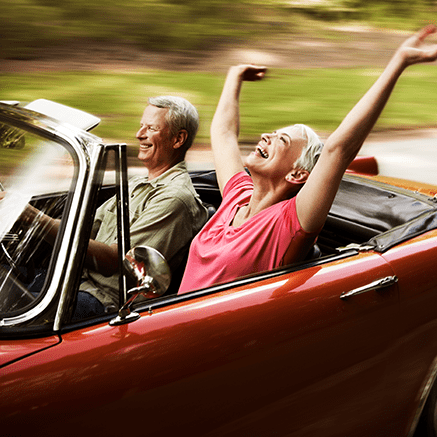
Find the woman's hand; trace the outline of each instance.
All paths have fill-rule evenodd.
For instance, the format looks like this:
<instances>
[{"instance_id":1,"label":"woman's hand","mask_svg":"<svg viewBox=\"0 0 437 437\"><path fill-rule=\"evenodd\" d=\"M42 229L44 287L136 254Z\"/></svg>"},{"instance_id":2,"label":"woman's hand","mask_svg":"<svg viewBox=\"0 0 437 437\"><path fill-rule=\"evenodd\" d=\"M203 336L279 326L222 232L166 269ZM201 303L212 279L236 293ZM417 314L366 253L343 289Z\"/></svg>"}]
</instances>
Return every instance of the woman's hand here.
<instances>
[{"instance_id":1,"label":"woman's hand","mask_svg":"<svg viewBox=\"0 0 437 437\"><path fill-rule=\"evenodd\" d=\"M257 81L263 79L268 68L264 66L257 66L250 64L241 64L230 69L233 70L239 75L242 81Z\"/></svg>"},{"instance_id":2,"label":"woman's hand","mask_svg":"<svg viewBox=\"0 0 437 437\"><path fill-rule=\"evenodd\" d=\"M437 59L437 44L427 44L425 41L429 36L437 32L436 26L432 25L428 25L409 38L399 47L398 52L403 58L406 66L426 62L431 62Z\"/></svg>"}]
</instances>

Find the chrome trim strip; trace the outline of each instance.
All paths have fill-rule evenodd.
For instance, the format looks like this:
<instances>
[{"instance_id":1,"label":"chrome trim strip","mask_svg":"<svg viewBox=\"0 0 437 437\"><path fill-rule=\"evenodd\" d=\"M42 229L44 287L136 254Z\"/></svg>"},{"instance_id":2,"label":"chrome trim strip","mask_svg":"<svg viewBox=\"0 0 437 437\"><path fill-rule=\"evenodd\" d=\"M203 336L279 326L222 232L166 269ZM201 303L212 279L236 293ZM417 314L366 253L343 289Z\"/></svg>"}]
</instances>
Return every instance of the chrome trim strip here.
<instances>
[{"instance_id":1,"label":"chrome trim strip","mask_svg":"<svg viewBox=\"0 0 437 437\"><path fill-rule=\"evenodd\" d=\"M143 311L147 310L151 311L168 306L191 300L200 297L200 298L218 293L219 292L259 283L262 281L276 278L281 281L281 276L290 274L297 271L333 262L357 255L357 251L352 251L320 258L310 261L305 261L291 265L277 268L272 270L254 274L226 283L218 285L214 285L208 288L201 289L180 295L169 295L135 306L135 311Z\"/></svg>"},{"instance_id":2,"label":"chrome trim strip","mask_svg":"<svg viewBox=\"0 0 437 437\"><path fill-rule=\"evenodd\" d=\"M116 156L116 183L117 189L116 193L117 203L117 225L118 247L119 273L119 308L124 305L127 300L127 282L123 267L123 260L130 247L130 234L129 201L128 189L127 166L127 148L126 144L116 144L114 145L107 145L108 149L113 149Z\"/></svg>"}]
</instances>

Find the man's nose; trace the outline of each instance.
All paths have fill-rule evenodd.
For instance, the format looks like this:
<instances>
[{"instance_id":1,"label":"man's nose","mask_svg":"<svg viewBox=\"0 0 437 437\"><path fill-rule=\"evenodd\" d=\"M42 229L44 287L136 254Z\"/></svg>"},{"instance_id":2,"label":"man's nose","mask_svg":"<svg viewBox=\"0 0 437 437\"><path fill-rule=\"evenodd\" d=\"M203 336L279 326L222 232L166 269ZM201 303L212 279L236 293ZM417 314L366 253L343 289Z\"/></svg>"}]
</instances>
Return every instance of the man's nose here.
<instances>
[{"instance_id":1,"label":"man's nose","mask_svg":"<svg viewBox=\"0 0 437 437\"><path fill-rule=\"evenodd\" d=\"M137 139L144 138L146 134L147 130L143 128L141 128L137 131L136 136Z\"/></svg>"}]
</instances>

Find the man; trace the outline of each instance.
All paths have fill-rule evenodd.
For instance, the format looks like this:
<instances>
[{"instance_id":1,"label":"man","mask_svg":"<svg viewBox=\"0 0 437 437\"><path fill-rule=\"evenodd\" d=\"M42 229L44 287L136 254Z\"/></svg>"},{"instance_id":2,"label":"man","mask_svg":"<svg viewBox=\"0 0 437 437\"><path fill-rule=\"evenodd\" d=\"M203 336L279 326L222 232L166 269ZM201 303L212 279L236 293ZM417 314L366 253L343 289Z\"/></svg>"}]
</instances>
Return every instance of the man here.
<instances>
[{"instance_id":1,"label":"man","mask_svg":"<svg viewBox=\"0 0 437 437\"><path fill-rule=\"evenodd\" d=\"M148 170L148 177L133 177L129 182L130 205L130 231L131 247L145 245L156 248L166 259L173 273L179 266L192 239L207 220L207 212L194 189L184 161L186 152L193 143L198 127L199 121L196 109L186 100L178 97L163 96L149 99L141 120L140 127L136 135L139 142L138 158ZM87 254L86 261L87 271L85 276L87 280L79 287L93 296L108 309L118 305L117 243L116 212L116 200L112 198L99 208L96 214L92 235L93 241Z\"/></svg>"},{"instance_id":2,"label":"man","mask_svg":"<svg viewBox=\"0 0 437 437\"><path fill-rule=\"evenodd\" d=\"M139 149L138 158L149 171L146 177L133 177L129 182L129 218L131 247L146 245L155 248L166 258L172 272L180 265L191 241L207 220L207 211L194 189L184 161L186 152L193 143L199 124L198 112L193 105L183 98L168 96L149 98L148 105L144 111L136 137L139 141ZM119 298L116 200L114 196L97 209L85 262L84 281L81 285L74 320L114 310L118 305ZM52 241L56 236L60 222L44 215L39 219L45 221ZM32 220L37 211L29 206L24 213L26 220Z\"/></svg>"},{"instance_id":3,"label":"man","mask_svg":"<svg viewBox=\"0 0 437 437\"><path fill-rule=\"evenodd\" d=\"M315 133L304 125L293 125L262 136L254 152L247 157L245 164L250 172L250 178L245 172L238 145L239 119L239 96L243 81L261 80L267 68L250 65L233 66L229 71L211 127L211 141L219 186L223 196L223 201L218 211L193 241L179 294L227 281L249 274L302 260L308 251L324 224L345 170L355 157L368 134L380 115L399 77L408 66L418 63L434 61L437 57L437 44L426 46L425 39L436 31L435 26L427 26L404 42L396 52L381 76L350 112L323 147Z\"/></svg>"}]
</instances>

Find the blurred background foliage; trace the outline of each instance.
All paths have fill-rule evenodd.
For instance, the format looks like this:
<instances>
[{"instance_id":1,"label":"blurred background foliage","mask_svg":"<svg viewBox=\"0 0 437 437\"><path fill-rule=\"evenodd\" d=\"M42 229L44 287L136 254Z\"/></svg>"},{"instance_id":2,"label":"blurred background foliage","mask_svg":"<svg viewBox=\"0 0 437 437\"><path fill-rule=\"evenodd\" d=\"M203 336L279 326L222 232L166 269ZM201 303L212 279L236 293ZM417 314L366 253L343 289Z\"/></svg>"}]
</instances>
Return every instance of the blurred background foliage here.
<instances>
[{"instance_id":1,"label":"blurred background foliage","mask_svg":"<svg viewBox=\"0 0 437 437\"><path fill-rule=\"evenodd\" d=\"M261 38L270 33L289 33L297 30L310 20L322 21L357 21L369 23L375 26L403 27L401 29L416 28L435 15L437 0L232 0L123 0L15 0L2 0L0 19L0 59L28 59L38 55L37 49L46 49L81 42L131 44L148 51L201 50L211 50L224 44Z\"/></svg>"},{"instance_id":2,"label":"blurred background foliage","mask_svg":"<svg viewBox=\"0 0 437 437\"><path fill-rule=\"evenodd\" d=\"M200 117L200 128L195 142L199 144L208 144L210 124L224 83L224 74L211 72L179 72L159 70L109 71L48 71L4 74L0 76L1 99L29 102L38 98L44 98L84 110L101 118L103 122L92 132L109 142L124 141L137 152L137 141L135 137L148 96L165 94L176 95L186 98L197 107ZM261 82L245 83L241 93L241 124L240 137L241 143L254 144L261 134L294 123L306 123L324 137L338 126L348 112L371 85L382 70L373 68L327 68L298 70L282 69L269 69L265 80ZM432 128L436 126L437 117L435 107L437 96L435 65L419 65L405 72L373 131L400 129Z\"/></svg>"},{"instance_id":3,"label":"blurred background foliage","mask_svg":"<svg viewBox=\"0 0 437 437\"><path fill-rule=\"evenodd\" d=\"M19 69L3 70L0 76L1 99L27 101L45 98L85 110L102 118L102 123L94 132L106 140L126 142L136 147L135 133L148 96L163 94L179 95L189 99L199 110L202 125L196 141L209 143L209 127L223 84L225 71L188 71L170 71L170 63L160 69L132 68L79 71L66 67L43 71L26 70L26 62L57 54L65 60L69 55L68 47L80 48L96 59L95 66L102 60L92 51L97 47L135 47L124 56L142 52L179 53L189 64L194 56L205 57L225 47L257 48L261 42L288 39L289 34L329 40L349 37L328 30L333 26L354 24L387 29L416 30L437 17L437 0L146 0L2 0L0 19L0 60L24 61ZM321 68L315 58L313 68L302 70L271 69L262 84L244 85L241 101L242 124L241 141L252 142L260 134L294 122L306 123L322 133L334 130L353 105L369 87L381 70L377 67L359 66L360 56L352 52L357 64L343 68ZM435 66L419 66L406 73L377 125L377 129L415 128L436 126L435 103L437 96L435 84ZM381 44L377 33L375 45ZM355 45L367 45L356 40ZM313 56L309 47L308 56Z\"/></svg>"}]
</instances>

